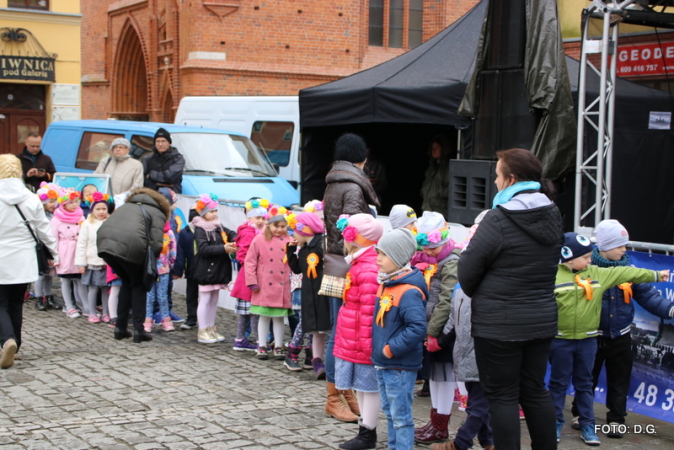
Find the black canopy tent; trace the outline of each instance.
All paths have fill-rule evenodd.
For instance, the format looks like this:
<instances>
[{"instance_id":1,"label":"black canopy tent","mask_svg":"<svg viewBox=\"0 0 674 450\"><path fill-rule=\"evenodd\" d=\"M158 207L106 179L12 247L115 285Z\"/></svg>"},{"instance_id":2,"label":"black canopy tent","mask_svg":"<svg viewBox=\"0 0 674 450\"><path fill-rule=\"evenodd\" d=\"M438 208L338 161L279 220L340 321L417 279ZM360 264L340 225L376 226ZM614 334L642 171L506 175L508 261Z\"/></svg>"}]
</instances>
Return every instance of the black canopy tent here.
<instances>
[{"instance_id":1,"label":"black canopy tent","mask_svg":"<svg viewBox=\"0 0 674 450\"><path fill-rule=\"evenodd\" d=\"M301 160L303 201L322 197L325 187L325 177L333 160L334 142L340 134L349 131L361 134L388 172L389 185L381 212L387 214L393 203L406 203L418 209L421 202L419 191L428 162L427 151L429 142L434 134L443 133L456 143L456 129L464 129L462 136L470 148L471 120L459 115L458 109L473 70L482 23L485 17L487 2L483 0L459 20L424 44L396 58L372 68L333 82L300 91L300 121L303 142ZM674 239L674 191L669 188L670 171L674 169L673 130L649 130L649 115L651 111L672 111L674 107L670 94L618 79L616 87L616 100L612 204L612 216L625 224L631 234L631 239L651 242L672 243ZM566 228L572 229L573 202L573 175L562 181L558 204L568 218ZM566 57L575 102L576 98L579 62ZM596 92L599 84L597 76L589 80L587 90ZM585 140L596 140L596 132L587 126Z\"/></svg>"}]
</instances>

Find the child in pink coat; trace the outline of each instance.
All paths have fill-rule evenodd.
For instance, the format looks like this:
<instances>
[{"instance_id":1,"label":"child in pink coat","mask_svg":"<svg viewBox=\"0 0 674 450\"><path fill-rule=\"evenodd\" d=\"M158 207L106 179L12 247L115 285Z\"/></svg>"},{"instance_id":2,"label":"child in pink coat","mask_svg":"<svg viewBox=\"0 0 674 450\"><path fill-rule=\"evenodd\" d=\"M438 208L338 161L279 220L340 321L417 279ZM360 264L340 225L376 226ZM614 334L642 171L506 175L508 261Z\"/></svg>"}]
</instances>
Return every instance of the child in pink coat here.
<instances>
[{"instance_id":1,"label":"child in pink coat","mask_svg":"<svg viewBox=\"0 0 674 450\"><path fill-rule=\"evenodd\" d=\"M59 206L54 212L54 216L51 221L51 231L57 242L60 259L59 264L55 265L57 274L61 280L62 295L66 306L65 311L69 318L76 318L80 316L80 312L76 308L73 288L78 290L82 299L86 298L86 291L81 282L81 274L75 262L77 243L81 223L84 219L83 212L80 206L80 200L79 193L73 190L63 190L58 199ZM93 312L85 310L85 316Z\"/></svg>"},{"instance_id":2,"label":"child in pink coat","mask_svg":"<svg viewBox=\"0 0 674 450\"><path fill-rule=\"evenodd\" d=\"M247 219L245 223L238 227L235 242L237 249L236 258L241 267L236 278L231 294L236 300L234 312L238 315L236 336L233 347L234 351L255 351L257 347L249 342L245 334L249 321L252 330L256 330L258 325L256 316L250 314L252 292L247 286L244 265L249 248L254 238L262 232L267 224L269 203L267 200L254 198L248 201L245 206Z\"/></svg>"},{"instance_id":3,"label":"child in pink coat","mask_svg":"<svg viewBox=\"0 0 674 450\"><path fill-rule=\"evenodd\" d=\"M334 346L335 366L335 386L339 391L356 390L361 414L359 432L356 437L342 444L346 448L373 448L376 444L376 428L380 407L380 401L377 378L371 358L372 354L372 328L377 292L379 287L377 257L375 246L383 234L383 225L369 214L358 214L351 216L341 216L336 225L342 231L345 249L349 255L344 259L351 264L347 277L343 298L345 304L339 309Z\"/></svg>"},{"instance_id":4,"label":"child in pink coat","mask_svg":"<svg viewBox=\"0 0 674 450\"><path fill-rule=\"evenodd\" d=\"M255 237L252 242L246 257L244 267L247 286L252 292L250 313L259 315L258 328L258 345L257 358L263 360L268 360L267 335L272 321L275 345L274 356L276 360L285 360L285 355L283 350L284 322L284 317L292 315L290 288L290 269L287 262L286 247L290 239L287 232L287 222L285 216L286 208L273 206L269 212L270 217L268 225L264 232Z\"/></svg>"}]
</instances>

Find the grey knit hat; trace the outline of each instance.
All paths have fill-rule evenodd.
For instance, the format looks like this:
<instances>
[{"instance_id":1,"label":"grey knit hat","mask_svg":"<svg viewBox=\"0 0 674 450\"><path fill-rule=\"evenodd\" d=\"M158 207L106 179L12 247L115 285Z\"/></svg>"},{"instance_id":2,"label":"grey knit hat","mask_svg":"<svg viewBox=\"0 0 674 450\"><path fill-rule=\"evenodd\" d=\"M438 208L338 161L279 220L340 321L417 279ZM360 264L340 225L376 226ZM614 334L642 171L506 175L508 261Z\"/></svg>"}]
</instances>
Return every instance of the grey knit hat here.
<instances>
[{"instance_id":1,"label":"grey knit hat","mask_svg":"<svg viewBox=\"0 0 674 450\"><path fill-rule=\"evenodd\" d=\"M379 241L376 248L387 255L399 268L405 267L413 257L417 250L417 244L413 233L409 229L399 228L384 234Z\"/></svg>"},{"instance_id":2,"label":"grey knit hat","mask_svg":"<svg viewBox=\"0 0 674 450\"><path fill-rule=\"evenodd\" d=\"M126 146L127 148L131 148L131 144L130 143L127 139L123 138L115 138L112 142L110 146L110 150L114 149L115 146L120 145Z\"/></svg>"},{"instance_id":3,"label":"grey knit hat","mask_svg":"<svg viewBox=\"0 0 674 450\"><path fill-rule=\"evenodd\" d=\"M389 215L389 220L393 229L403 228L408 225L417 221L417 216L414 210L410 207L406 205L398 204L393 206L391 211Z\"/></svg>"}]
</instances>

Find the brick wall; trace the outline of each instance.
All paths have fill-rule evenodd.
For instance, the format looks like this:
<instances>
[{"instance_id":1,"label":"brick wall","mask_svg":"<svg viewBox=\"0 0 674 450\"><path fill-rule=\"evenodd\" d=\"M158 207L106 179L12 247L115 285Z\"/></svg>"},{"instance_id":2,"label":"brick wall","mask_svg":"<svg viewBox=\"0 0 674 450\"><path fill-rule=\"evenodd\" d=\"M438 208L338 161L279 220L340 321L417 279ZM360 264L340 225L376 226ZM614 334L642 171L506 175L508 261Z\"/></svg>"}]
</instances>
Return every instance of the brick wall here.
<instances>
[{"instance_id":1,"label":"brick wall","mask_svg":"<svg viewBox=\"0 0 674 450\"><path fill-rule=\"evenodd\" d=\"M152 121L168 116L161 108L172 102L174 110L185 95L296 95L300 89L328 82L381 63L402 53L403 49L368 47L368 2L363 0L313 0L244 1L192 0L188 2L169 0L82 0L82 35L83 119L103 119L118 111L123 96L132 94L141 85L118 74L126 70L136 70L138 64L145 64L147 75L147 107L144 111ZM423 41L427 40L452 23L476 4L480 0L424 0L424 22ZM140 53L120 48L119 44L129 30L138 34L142 49ZM189 58L194 51L208 57ZM224 53L225 59L213 59Z\"/></svg>"}]
</instances>

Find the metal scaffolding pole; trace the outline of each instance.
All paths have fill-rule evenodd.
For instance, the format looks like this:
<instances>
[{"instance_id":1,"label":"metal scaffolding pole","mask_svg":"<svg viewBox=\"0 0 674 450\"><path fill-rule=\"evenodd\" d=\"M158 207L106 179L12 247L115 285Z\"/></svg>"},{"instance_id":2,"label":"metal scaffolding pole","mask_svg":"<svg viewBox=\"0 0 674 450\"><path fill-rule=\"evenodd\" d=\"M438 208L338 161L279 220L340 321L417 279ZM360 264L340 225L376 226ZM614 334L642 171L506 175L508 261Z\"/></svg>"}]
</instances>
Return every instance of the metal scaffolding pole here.
<instances>
[{"instance_id":1,"label":"metal scaffolding pole","mask_svg":"<svg viewBox=\"0 0 674 450\"><path fill-rule=\"evenodd\" d=\"M578 123L574 225L574 230L578 231L588 226L593 227L602 220L610 217L612 156L614 131L616 64L617 58L608 58L616 52L618 40L618 25L612 22L612 16L621 15L625 7L632 4L635 0L627 0L618 4L595 0L583 11L581 59L580 63L578 105ZM593 98L588 98L587 88L588 68L595 72L600 78L598 95ZM591 17L603 19L601 40L589 36L588 30ZM597 133L596 145L585 145L585 125L592 127ZM594 187L594 202L584 201L583 193ZM600 55L599 68L594 65L588 55Z\"/></svg>"}]
</instances>

